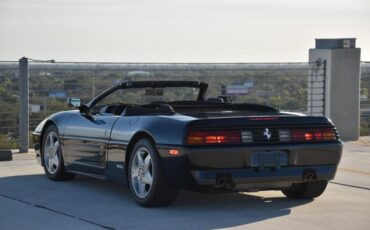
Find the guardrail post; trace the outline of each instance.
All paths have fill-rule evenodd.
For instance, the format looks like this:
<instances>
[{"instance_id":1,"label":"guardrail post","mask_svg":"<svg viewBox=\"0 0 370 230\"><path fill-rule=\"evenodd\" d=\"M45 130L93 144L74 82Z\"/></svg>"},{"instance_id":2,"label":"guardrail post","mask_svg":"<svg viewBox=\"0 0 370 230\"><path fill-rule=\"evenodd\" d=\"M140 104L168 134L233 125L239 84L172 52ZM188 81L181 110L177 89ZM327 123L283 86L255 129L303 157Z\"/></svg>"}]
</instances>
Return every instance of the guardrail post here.
<instances>
[{"instance_id":1,"label":"guardrail post","mask_svg":"<svg viewBox=\"0 0 370 230\"><path fill-rule=\"evenodd\" d=\"M19 126L19 151L20 153L24 153L28 152L29 144L29 71L28 60L26 57L22 57L19 61L20 91L20 102L19 119L20 117Z\"/></svg>"}]
</instances>

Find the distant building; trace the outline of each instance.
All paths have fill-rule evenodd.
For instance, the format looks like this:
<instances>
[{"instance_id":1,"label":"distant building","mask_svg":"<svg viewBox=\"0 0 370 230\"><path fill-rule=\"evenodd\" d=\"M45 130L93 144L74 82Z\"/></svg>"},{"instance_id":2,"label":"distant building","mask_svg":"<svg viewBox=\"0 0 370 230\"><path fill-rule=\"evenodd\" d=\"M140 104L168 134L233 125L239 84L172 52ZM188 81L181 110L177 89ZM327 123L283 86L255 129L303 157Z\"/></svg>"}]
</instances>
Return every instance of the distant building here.
<instances>
[{"instance_id":1,"label":"distant building","mask_svg":"<svg viewBox=\"0 0 370 230\"><path fill-rule=\"evenodd\" d=\"M237 84L233 84L225 85L222 87L222 94L225 95L244 95L248 94L248 90L251 88L254 88L254 82L252 81L245 81L245 82Z\"/></svg>"},{"instance_id":2,"label":"distant building","mask_svg":"<svg viewBox=\"0 0 370 230\"><path fill-rule=\"evenodd\" d=\"M51 76L53 75L49 72L41 71L40 73L39 71L39 76Z\"/></svg>"},{"instance_id":3,"label":"distant building","mask_svg":"<svg viewBox=\"0 0 370 230\"><path fill-rule=\"evenodd\" d=\"M64 77L65 76L64 72L60 71L56 72L53 74L57 77Z\"/></svg>"},{"instance_id":4,"label":"distant building","mask_svg":"<svg viewBox=\"0 0 370 230\"><path fill-rule=\"evenodd\" d=\"M151 72L143 71L131 71L127 73L127 77L131 77L129 78L134 77L152 77L155 75Z\"/></svg>"},{"instance_id":5,"label":"distant building","mask_svg":"<svg viewBox=\"0 0 370 230\"><path fill-rule=\"evenodd\" d=\"M40 112L43 108L43 106L38 104L29 104L29 112L32 113L36 113Z\"/></svg>"},{"instance_id":6,"label":"distant building","mask_svg":"<svg viewBox=\"0 0 370 230\"><path fill-rule=\"evenodd\" d=\"M66 98L66 91L50 91L49 93L48 91L48 96L54 98Z\"/></svg>"}]
</instances>

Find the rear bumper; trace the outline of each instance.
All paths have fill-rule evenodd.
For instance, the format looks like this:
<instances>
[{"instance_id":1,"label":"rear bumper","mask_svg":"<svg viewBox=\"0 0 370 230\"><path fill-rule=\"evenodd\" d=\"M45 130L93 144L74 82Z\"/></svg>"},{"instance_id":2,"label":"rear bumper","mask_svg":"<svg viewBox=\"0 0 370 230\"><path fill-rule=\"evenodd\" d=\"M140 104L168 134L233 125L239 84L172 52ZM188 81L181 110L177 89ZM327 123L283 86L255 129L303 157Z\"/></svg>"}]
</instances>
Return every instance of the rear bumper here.
<instances>
[{"instance_id":1,"label":"rear bumper","mask_svg":"<svg viewBox=\"0 0 370 230\"><path fill-rule=\"evenodd\" d=\"M337 166L329 165L324 166L312 166L290 167L284 167L273 170L266 168L257 172L255 169L248 168L242 169L218 170L193 170L191 173L197 184L202 185L215 185L219 184L219 180L226 177L230 179L232 183L236 184L249 183L272 182L302 182L313 179L318 180L329 180L333 179L336 173ZM304 177L308 173L315 175L315 178L310 178L308 179Z\"/></svg>"},{"instance_id":2,"label":"rear bumper","mask_svg":"<svg viewBox=\"0 0 370 230\"><path fill-rule=\"evenodd\" d=\"M305 181L304 175L307 171L315 174L315 179L320 180L330 180L334 178L336 170L341 158L342 150L342 141L327 143L303 144L270 145L266 146L237 146L225 147L221 146L211 147L194 147L190 148L170 146L157 146L162 159L165 172L169 181L176 186L186 188L186 187L206 185L217 185L219 178L225 176L232 180L233 184L276 182L301 182ZM254 167L252 160L252 155L260 151L283 151L287 152L288 160L289 164L275 167ZM179 150L179 154L175 156L168 155L168 149L175 149Z\"/></svg>"},{"instance_id":3,"label":"rear bumper","mask_svg":"<svg viewBox=\"0 0 370 230\"><path fill-rule=\"evenodd\" d=\"M252 156L255 152L264 151L284 151L288 153L288 166L295 166L320 165L337 165L340 161L342 153L342 142L338 141L338 142L315 143L309 144L288 144L244 146L211 146L189 147L167 146L157 146L157 147L162 158L176 158L182 156L186 156L192 165L196 167L207 168L233 168L252 167ZM179 154L175 156L168 154L168 149L175 149L179 150Z\"/></svg>"}]
</instances>

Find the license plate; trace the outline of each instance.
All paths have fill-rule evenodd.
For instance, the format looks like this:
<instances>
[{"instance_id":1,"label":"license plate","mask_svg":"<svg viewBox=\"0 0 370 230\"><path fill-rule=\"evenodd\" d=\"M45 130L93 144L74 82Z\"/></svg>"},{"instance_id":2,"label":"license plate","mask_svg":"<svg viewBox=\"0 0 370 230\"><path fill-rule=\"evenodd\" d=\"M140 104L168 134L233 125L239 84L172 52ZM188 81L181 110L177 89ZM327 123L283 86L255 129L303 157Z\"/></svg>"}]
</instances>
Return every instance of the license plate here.
<instances>
[{"instance_id":1,"label":"license plate","mask_svg":"<svg viewBox=\"0 0 370 230\"><path fill-rule=\"evenodd\" d=\"M288 164L288 155L287 151L257 151L251 154L251 166L254 167L274 167L287 166Z\"/></svg>"}]
</instances>

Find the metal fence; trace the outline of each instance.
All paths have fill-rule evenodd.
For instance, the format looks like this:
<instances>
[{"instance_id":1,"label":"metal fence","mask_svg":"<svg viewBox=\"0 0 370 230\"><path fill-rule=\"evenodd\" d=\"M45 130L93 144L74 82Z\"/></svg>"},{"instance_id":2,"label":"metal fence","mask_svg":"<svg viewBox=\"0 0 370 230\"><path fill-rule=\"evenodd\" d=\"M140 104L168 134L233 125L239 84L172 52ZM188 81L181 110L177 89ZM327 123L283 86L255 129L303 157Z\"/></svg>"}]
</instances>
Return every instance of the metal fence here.
<instances>
[{"instance_id":1,"label":"metal fence","mask_svg":"<svg viewBox=\"0 0 370 230\"><path fill-rule=\"evenodd\" d=\"M18 148L20 142L24 145L25 141L25 126L30 133L47 115L58 111L68 109L65 103L66 97L79 97L86 102L96 95L116 82L122 80L197 80L209 83L208 97L214 97L220 95L229 95L237 102L243 102L264 104L276 107L287 111L300 112L312 115L325 115L325 62L307 63L199 63L105 63L59 62L39 62L30 60L28 68L23 65L19 66L17 62L0 62L0 148ZM28 85L29 92L25 93L25 85ZM29 74L28 80L21 76ZM26 94L30 97L25 99ZM23 100L23 111L21 108ZM28 119L24 119L26 114Z\"/></svg>"},{"instance_id":2,"label":"metal fence","mask_svg":"<svg viewBox=\"0 0 370 230\"><path fill-rule=\"evenodd\" d=\"M370 85L370 62L361 62L361 81L360 88L361 86L360 95L360 100L361 108L367 110L368 107L370 111L370 101L369 97Z\"/></svg>"},{"instance_id":3,"label":"metal fence","mask_svg":"<svg viewBox=\"0 0 370 230\"><path fill-rule=\"evenodd\" d=\"M369 135L370 133L370 101L369 97L370 85L370 62L361 62L361 69L360 100L360 114L361 118L360 122L361 122L360 134L363 135Z\"/></svg>"},{"instance_id":4,"label":"metal fence","mask_svg":"<svg viewBox=\"0 0 370 230\"><path fill-rule=\"evenodd\" d=\"M4 61L0 63L0 149L7 148L19 148L19 93L19 69L18 62Z\"/></svg>"}]
</instances>

